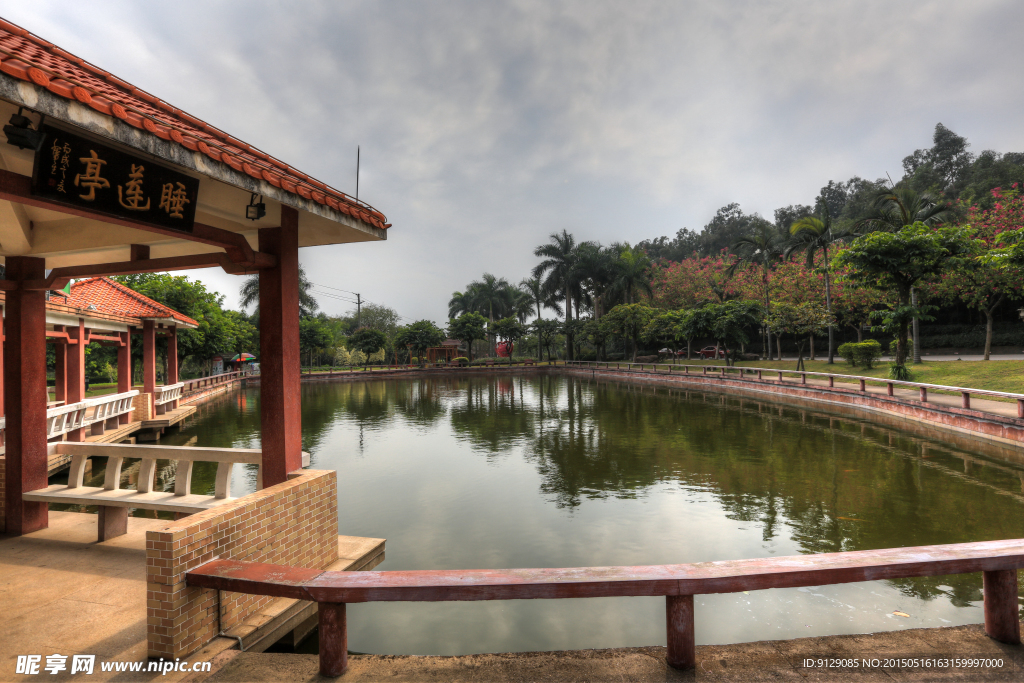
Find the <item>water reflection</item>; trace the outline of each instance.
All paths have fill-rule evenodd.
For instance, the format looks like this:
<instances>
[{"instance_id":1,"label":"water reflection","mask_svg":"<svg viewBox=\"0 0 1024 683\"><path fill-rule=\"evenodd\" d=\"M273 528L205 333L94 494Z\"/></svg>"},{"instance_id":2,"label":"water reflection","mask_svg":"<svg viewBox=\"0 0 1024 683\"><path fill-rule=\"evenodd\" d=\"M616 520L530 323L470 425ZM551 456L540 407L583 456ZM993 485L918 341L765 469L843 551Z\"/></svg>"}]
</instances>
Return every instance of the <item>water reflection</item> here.
<instances>
[{"instance_id":1,"label":"water reflection","mask_svg":"<svg viewBox=\"0 0 1024 683\"><path fill-rule=\"evenodd\" d=\"M958 447L944 434L920 434L826 411L700 392L538 376L489 378L475 377L303 385L303 444L317 467L339 472L339 518L341 533L388 538L388 559L380 569L463 568L656 564L976 541L1024 536L1024 467L994 457L984 445ZM417 605L377 604L350 607L350 648L366 652L432 654L641 645L664 643L663 602L651 598ZM969 575L701 597L697 607L698 643L719 643L980 622L980 577ZM248 389L203 406L190 425L161 443L181 443L194 437L201 446L258 447L259 393ZM237 467L232 491L253 490L256 472ZM213 468L204 479L197 467L194 487L213 491Z\"/></svg>"}]
</instances>

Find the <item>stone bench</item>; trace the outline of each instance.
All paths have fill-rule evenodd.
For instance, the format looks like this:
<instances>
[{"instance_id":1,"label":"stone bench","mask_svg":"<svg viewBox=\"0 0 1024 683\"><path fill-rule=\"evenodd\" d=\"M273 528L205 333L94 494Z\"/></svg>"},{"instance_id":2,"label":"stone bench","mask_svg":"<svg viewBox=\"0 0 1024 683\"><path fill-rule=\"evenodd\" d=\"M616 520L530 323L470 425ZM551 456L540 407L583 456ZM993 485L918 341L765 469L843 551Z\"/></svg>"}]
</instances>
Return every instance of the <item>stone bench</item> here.
<instances>
[{"instance_id":1,"label":"stone bench","mask_svg":"<svg viewBox=\"0 0 1024 683\"><path fill-rule=\"evenodd\" d=\"M79 442L58 442L51 445L52 453L72 456L67 485L56 484L22 494L25 501L94 506L99 507L98 540L103 541L126 533L129 509L134 508L175 513L182 516L200 512L232 500L230 493L231 476L234 464L262 464L262 453L260 449L201 448L194 447L117 444L99 444ZM214 495L193 494L190 489L194 462L218 462ZM154 491L156 467L159 460L176 461L174 491ZM83 486L87 462L91 457L107 457L103 487ZM121 470L125 459L141 459L137 489L120 488ZM303 467L309 464L309 453L302 453ZM262 488L262 473L259 474L257 488Z\"/></svg>"}]
</instances>

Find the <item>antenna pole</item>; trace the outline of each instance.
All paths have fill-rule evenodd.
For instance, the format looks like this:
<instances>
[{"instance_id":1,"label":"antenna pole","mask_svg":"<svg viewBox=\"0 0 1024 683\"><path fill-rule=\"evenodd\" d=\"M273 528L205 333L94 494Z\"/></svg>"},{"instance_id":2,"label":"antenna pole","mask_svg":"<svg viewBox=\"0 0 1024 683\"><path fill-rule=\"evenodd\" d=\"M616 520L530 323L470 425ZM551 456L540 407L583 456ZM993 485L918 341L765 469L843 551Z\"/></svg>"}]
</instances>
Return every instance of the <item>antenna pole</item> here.
<instances>
[{"instance_id":1,"label":"antenna pole","mask_svg":"<svg viewBox=\"0 0 1024 683\"><path fill-rule=\"evenodd\" d=\"M355 197L358 201L359 193L359 186L360 164L360 147L361 146L357 145L357 163L356 186L356 190Z\"/></svg>"},{"instance_id":2,"label":"antenna pole","mask_svg":"<svg viewBox=\"0 0 1024 683\"><path fill-rule=\"evenodd\" d=\"M361 313L361 295L357 293L357 328L360 327Z\"/></svg>"}]
</instances>

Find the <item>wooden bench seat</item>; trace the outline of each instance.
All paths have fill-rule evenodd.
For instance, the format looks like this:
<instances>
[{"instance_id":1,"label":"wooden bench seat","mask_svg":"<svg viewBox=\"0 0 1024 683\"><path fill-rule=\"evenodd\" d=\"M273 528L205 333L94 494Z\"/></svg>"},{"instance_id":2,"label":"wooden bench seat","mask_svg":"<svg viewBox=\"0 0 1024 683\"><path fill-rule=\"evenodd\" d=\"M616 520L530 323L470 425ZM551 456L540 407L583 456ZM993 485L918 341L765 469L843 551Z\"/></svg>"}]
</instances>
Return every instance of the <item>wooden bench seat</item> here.
<instances>
[{"instance_id":1,"label":"wooden bench seat","mask_svg":"<svg viewBox=\"0 0 1024 683\"><path fill-rule=\"evenodd\" d=\"M695 667L694 595L825 585L852 582L982 572L986 633L1000 642L1020 644L1016 571L1024 567L1024 538L999 541L654 566L471 570L435 570L350 573L316 570L225 559L214 560L187 572L188 585L236 592L311 600L319 602L321 675L339 676L347 667L346 603L398 601L455 601L582 598L624 596L665 596L668 631L668 664L681 670Z\"/></svg>"},{"instance_id":2,"label":"wooden bench seat","mask_svg":"<svg viewBox=\"0 0 1024 683\"><path fill-rule=\"evenodd\" d=\"M262 464L261 449L201 448L185 446L169 446L75 442L57 442L50 445L51 454L71 455L71 461L67 485L52 485L22 494L25 501L98 506L98 541L103 541L127 533L128 511L133 508L176 513L180 515L194 514L231 501L230 486L234 464ZM214 495L193 494L190 489L194 462L216 462L217 466ZM174 491L154 491L157 461L176 461ZM84 486L84 477L88 460L93 457L107 457L103 487ZM122 467L126 459L141 459L136 489L122 489L120 485ZM301 459L304 467L309 465L309 454L304 452ZM257 488L262 488L262 471L257 477Z\"/></svg>"}]
</instances>

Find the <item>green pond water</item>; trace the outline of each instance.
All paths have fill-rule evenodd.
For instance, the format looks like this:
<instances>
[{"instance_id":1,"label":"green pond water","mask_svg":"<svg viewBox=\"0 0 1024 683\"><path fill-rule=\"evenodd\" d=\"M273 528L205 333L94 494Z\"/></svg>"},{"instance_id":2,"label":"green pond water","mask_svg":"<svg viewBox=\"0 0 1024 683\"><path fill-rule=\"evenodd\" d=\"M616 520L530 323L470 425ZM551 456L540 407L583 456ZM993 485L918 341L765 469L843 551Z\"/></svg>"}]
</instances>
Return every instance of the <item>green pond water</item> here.
<instances>
[{"instance_id":1,"label":"green pond water","mask_svg":"<svg viewBox=\"0 0 1024 683\"><path fill-rule=\"evenodd\" d=\"M856 417L711 393L537 376L448 378L302 385L303 442L315 468L338 471L340 534L387 538L386 559L379 570L589 566L667 564L1024 537L1024 467L989 456L984 445L958 449L942 432L925 439ZM382 603L349 605L349 649L359 652L389 654L451 654L657 645L666 642L663 597L454 603ZM697 644L739 642L983 622L979 574L696 597ZM259 391L234 391L201 407L189 423L160 443L231 447L259 447ZM232 495L240 495L256 486L252 467L236 467ZM213 490L213 466L196 469L193 491ZM168 465L159 475L168 486L174 474Z\"/></svg>"}]
</instances>

